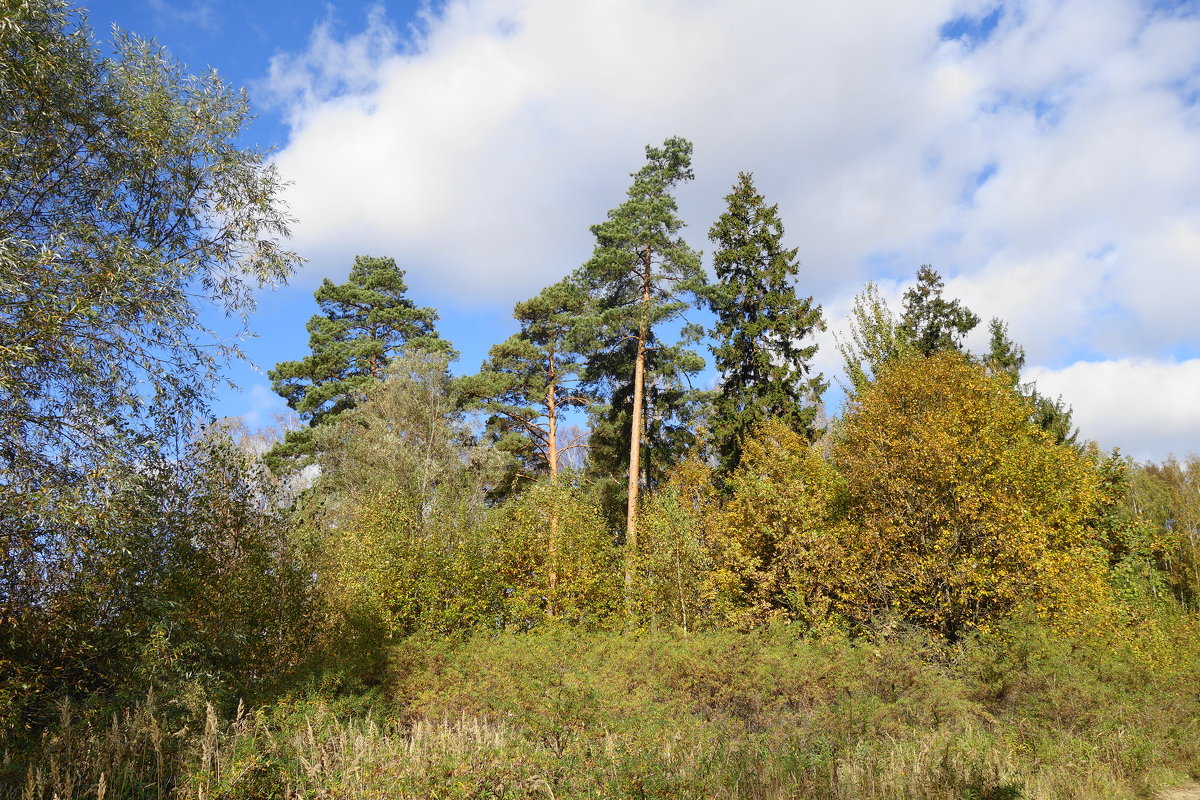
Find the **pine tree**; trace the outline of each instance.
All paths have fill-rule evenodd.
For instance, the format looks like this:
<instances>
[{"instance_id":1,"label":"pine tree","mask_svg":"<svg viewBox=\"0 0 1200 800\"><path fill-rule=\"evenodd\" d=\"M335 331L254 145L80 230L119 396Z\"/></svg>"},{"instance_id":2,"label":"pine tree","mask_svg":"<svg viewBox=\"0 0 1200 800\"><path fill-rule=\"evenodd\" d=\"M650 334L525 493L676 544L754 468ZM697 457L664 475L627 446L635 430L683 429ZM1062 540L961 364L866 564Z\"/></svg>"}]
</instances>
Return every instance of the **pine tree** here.
<instances>
[{"instance_id":1,"label":"pine tree","mask_svg":"<svg viewBox=\"0 0 1200 800\"><path fill-rule=\"evenodd\" d=\"M325 423L355 405L364 387L382 378L390 361L410 347L436 352L452 352L449 343L439 337L435 329L436 311L416 306L408 297L404 273L391 258L357 256L346 283L336 284L326 278L314 294L322 313L311 317L308 323L311 354L298 361L280 362L269 374L275 389L310 427L288 433L287 437L268 454L268 462L276 472L288 465L299 466L310 461L314 454L311 427Z\"/></svg>"},{"instance_id":2,"label":"pine tree","mask_svg":"<svg viewBox=\"0 0 1200 800\"><path fill-rule=\"evenodd\" d=\"M515 304L514 313L521 329L507 340L492 347L480 373L459 381L465 395L490 414L486 426L498 449L512 455L507 476L492 493L493 498L506 496L529 487L538 477L549 476L550 491L541 496L546 525L545 553L547 601L546 611L553 617L558 611L556 600L563 557L559 519L570 512L560 506L564 501L556 489L564 454L587 445L583 434L563 440L560 427L565 410L589 406L595 397L579 385L585 365L578 346L580 318L589 302L584 288L568 278L546 288L532 299ZM540 504L533 502L530 511Z\"/></svg>"},{"instance_id":3,"label":"pine tree","mask_svg":"<svg viewBox=\"0 0 1200 800\"><path fill-rule=\"evenodd\" d=\"M515 304L514 313L521 330L492 348L478 375L464 378L459 384L466 397L490 414L486 427L500 449L514 456L514 471L503 490L510 493L518 481L548 475L553 483L557 478L564 453L586 445L577 437L563 442L560 431L562 416L567 409L585 407L593 403L593 396L579 386L585 364L577 348L578 319L585 310L588 298L582 288L567 278L542 290L535 298Z\"/></svg>"},{"instance_id":4,"label":"pine tree","mask_svg":"<svg viewBox=\"0 0 1200 800\"><path fill-rule=\"evenodd\" d=\"M706 295L716 319L712 352L723 381L710 422L712 444L727 475L740 463L743 445L755 428L769 419L778 419L787 427L811 440L815 436L814 421L821 395L828 386L820 374L811 375L811 363L818 346L806 343L816 330L824 330L820 306L797 295L794 284L798 272L797 249L785 249L782 244L784 230L776 205L767 206L762 195L757 192L750 174L742 173L726 200L728 207L710 230L709 236L716 246L714 262L718 283L707 288Z\"/></svg>"},{"instance_id":5,"label":"pine tree","mask_svg":"<svg viewBox=\"0 0 1200 800\"><path fill-rule=\"evenodd\" d=\"M626 546L632 551L637 548L636 515L642 478L663 471L682 441L691 436L686 426L687 405L693 396L685 380L704 366L701 358L682 344L670 345L658 338L663 325L679 319L691 305L681 298L702 289L704 278L699 255L678 234L683 226L672 191L678 183L692 179L691 142L672 136L660 147L646 147L647 164L634 174L627 201L609 212L607 221L591 227L597 241L593 257L580 268L580 281L591 290L595 311L588 323L594 335L593 354L589 359L587 382L606 396L609 404L593 413L592 465L602 465L617 454L622 437L628 436L626 516ZM684 325L684 342L699 334L695 327Z\"/></svg>"},{"instance_id":6,"label":"pine tree","mask_svg":"<svg viewBox=\"0 0 1200 800\"><path fill-rule=\"evenodd\" d=\"M926 356L943 351L962 351L962 338L979 324L979 317L961 304L958 300L945 300L942 296L944 285L940 275L928 265L922 265L917 272L917 284L904 294L904 311L900 323L900 331L915 347L919 353Z\"/></svg>"}]
</instances>

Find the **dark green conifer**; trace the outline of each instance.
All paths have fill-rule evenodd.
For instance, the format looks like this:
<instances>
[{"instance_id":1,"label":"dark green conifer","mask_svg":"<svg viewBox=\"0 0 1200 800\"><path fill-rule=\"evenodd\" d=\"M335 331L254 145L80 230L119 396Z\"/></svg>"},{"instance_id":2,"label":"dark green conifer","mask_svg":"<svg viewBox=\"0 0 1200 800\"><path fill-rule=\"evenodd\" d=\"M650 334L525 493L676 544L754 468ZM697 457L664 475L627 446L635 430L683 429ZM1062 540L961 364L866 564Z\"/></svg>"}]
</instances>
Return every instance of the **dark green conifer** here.
<instances>
[{"instance_id":1,"label":"dark green conifer","mask_svg":"<svg viewBox=\"0 0 1200 800\"><path fill-rule=\"evenodd\" d=\"M917 272L917 285L905 292L903 305L904 309L899 328L902 335L923 355L949 350L962 351L962 339L979 324L980 318L956 300L945 300L942 295L944 285L940 275L928 265L922 265Z\"/></svg>"},{"instance_id":2,"label":"dark green conifer","mask_svg":"<svg viewBox=\"0 0 1200 800\"><path fill-rule=\"evenodd\" d=\"M996 317L989 322L990 341L989 351L982 359L983 364L994 374L1003 374L1007 376L1016 391L1023 396L1031 407L1030 420L1048 433L1059 443L1076 444L1078 431L1072 425L1072 409L1061 397L1052 400L1038 391L1035 383L1021 383L1020 378L1025 362L1025 349L1009 338L1006 324Z\"/></svg>"},{"instance_id":3,"label":"dark green conifer","mask_svg":"<svg viewBox=\"0 0 1200 800\"><path fill-rule=\"evenodd\" d=\"M1025 349L1008 337L1007 324L998 318L992 318L989 322L989 351L983 358L983 364L994 374L1008 376L1014 385L1018 384L1021 371L1025 363Z\"/></svg>"},{"instance_id":4,"label":"dark green conifer","mask_svg":"<svg viewBox=\"0 0 1200 800\"><path fill-rule=\"evenodd\" d=\"M323 424L356 404L365 386L382 378L389 362L410 347L450 353L450 344L438 336L434 326L438 314L431 308L417 307L408 297L404 273L391 258L357 256L346 283L336 284L326 278L314 294L322 314L314 315L307 324L311 354L300 360L281 362L268 373L275 389L310 427L289 433L268 455L268 462L276 472L288 465L299 466L309 462L314 454L310 426Z\"/></svg>"},{"instance_id":5,"label":"dark green conifer","mask_svg":"<svg viewBox=\"0 0 1200 800\"><path fill-rule=\"evenodd\" d=\"M810 339L815 331L824 329L820 305L814 305L812 297L799 298L794 287L798 269L797 250L782 247L784 229L776 205L768 205L754 186L751 174L742 173L726 200L727 209L710 229L709 236L716 246L714 264L718 282L705 291L716 320L712 350L721 381L710 423L713 447L725 472L730 472L740 463L743 444L756 427L772 417L811 440L815 437L814 421L821 396L828 385L820 374L812 375L811 361L818 348Z\"/></svg>"}]
</instances>

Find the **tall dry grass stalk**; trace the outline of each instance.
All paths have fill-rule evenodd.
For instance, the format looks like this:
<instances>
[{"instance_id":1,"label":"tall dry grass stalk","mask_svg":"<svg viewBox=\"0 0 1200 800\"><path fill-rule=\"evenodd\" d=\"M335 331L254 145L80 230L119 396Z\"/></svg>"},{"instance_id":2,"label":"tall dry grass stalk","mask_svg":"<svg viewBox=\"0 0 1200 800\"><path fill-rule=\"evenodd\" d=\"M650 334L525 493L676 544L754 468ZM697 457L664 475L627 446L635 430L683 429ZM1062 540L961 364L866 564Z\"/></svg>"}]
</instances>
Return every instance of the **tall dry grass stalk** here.
<instances>
[{"instance_id":1,"label":"tall dry grass stalk","mask_svg":"<svg viewBox=\"0 0 1200 800\"><path fill-rule=\"evenodd\" d=\"M80 723L64 705L63 730L47 741L44 760L27 770L21 800L133 798L232 799L327 797L350 799L450 797L544 798L591 797L720 797L771 800L808 797L835 800L1044 800L1133 797L1126 780L1098 755L1080 768L1032 767L1014 738L987 731L983 726L946 727L898 737L864 738L836 752L820 742L763 733L724 743L715 736L692 742L668 735L654 739L604 730L577 730L559 741L536 740L503 720L474 717L419 719L406 726L378 716L344 717L316 704L279 716L268 713L244 714L223 726L210 711L201 732L171 735L185 746L167 751L155 737L148 708L117 720L103 734Z\"/></svg>"}]
</instances>

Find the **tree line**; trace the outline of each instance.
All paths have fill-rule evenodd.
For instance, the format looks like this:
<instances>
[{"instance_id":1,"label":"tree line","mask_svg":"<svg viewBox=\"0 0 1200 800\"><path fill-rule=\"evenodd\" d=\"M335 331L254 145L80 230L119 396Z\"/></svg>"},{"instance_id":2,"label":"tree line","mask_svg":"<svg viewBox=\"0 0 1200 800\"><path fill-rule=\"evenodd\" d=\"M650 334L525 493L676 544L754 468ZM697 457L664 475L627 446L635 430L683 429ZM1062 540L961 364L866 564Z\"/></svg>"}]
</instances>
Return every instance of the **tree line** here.
<instances>
[{"instance_id":1,"label":"tree line","mask_svg":"<svg viewBox=\"0 0 1200 800\"><path fill-rule=\"evenodd\" d=\"M487 439L511 457L507 479L492 492L494 497L518 492L523 484L545 477L557 481L564 453L585 448L588 479L605 481L611 507L623 506L623 539L636 550L638 501L642 487L654 487L697 441L697 431L703 426L706 445L727 473L738 464L743 443L758 423L781 418L811 441L820 433L813 423L826 383L812 372L812 333L824 327L820 307L796 294L797 250L783 247L783 228L776 206L768 204L745 173L727 198L728 209L713 226L717 282L707 282L699 254L683 240L673 187L691 177L691 142L675 137L646 150L647 164L634 174L627 200L591 229L597 241L593 257L568 276L513 309L520 331L492 348L479 373L456 382L463 407L486 413ZM313 446L314 429L353 407L366 384L381 379L390 360L403 352L453 352L434 331L436 313L407 299L403 272L391 258L358 257L342 286L326 281L315 294L322 311L309 322L311 356L280 364L270 374L276 390L306 422L268 455L274 469L286 471L320 460ZM714 313L719 344L712 348L723 385L713 393L697 389L691 381L706 364L694 347L706 333L685 317L698 304ZM587 412L587 432L561 441L564 420L573 408Z\"/></svg>"},{"instance_id":2,"label":"tree line","mask_svg":"<svg viewBox=\"0 0 1200 800\"><path fill-rule=\"evenodd\" d=\"M326 281L316 293L323 312L309 321L311 356L272 370L274 385L305 422L267 456L283 476L317 464L316 479L301 499L337 579L328 589L346 608L374 608L376 633L387 638L468 628L507 629L559 618L600 625L606 619L661 626L749 625L783 618L812 626L865 625L884 613L957 639L1028 603L1057 620L1104 619L1114 573L1145 576L1150 594L1192 602L1192 560L1180 543L1195 536L1155 526L1131 508L1135 482L1152 473L1078 439L1069 407L1021 379L1025 355L1000 319L990 320L988 350L970 354L963 343L981 318L945 293L940 274L923 264L894 312L870 283L856 299L841 350L849 400L842 418L818 422L826 380L813 370L813 332L825 328L820 306L797 291L798 250L785 247L783 223L747 174L740 175L710 232L716 281L707 281L698 253L683 240L673 188L691 177L691 143L675 137L647 150L625 200L591 229L597 242L591 260L513 309L520 330L492 348L477 374L454 378L446 370L452 347L435 333L436 312L408 299L402 270L389 258L359 257L344 285ZM699 390L689 382L705 364L694 346L706 338L721 379L714 390ZM687 322L687 311L700 307L712 312L711 330ZM572 408L586 414L586 430L562 431ZM584 452L567 469L565 453Z\"/></svg>"}]
</instances>

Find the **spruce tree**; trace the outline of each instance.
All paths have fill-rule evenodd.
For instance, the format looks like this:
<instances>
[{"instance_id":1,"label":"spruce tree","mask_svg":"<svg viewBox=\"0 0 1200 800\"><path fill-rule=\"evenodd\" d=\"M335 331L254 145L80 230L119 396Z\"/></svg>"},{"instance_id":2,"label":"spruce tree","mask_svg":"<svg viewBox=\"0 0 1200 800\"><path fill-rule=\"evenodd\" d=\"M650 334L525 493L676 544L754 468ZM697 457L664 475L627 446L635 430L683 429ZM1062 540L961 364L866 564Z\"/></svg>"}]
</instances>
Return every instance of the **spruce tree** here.
<instances>
[{"instance_id":1,"label":"spruce tree","mask_svg":"<svg viewBox=\"0 0 1200 800\"><path fill-rule=\"evenodd\" d=\"M904 294L904 311L900 323L900 331L919 353L926 356L943 351L962 351L962 339L979 324L980 318L956 300L945 300L942 295L944 285L940 275L928 265L922 265L917 272L917 284Z\"/></svg>"},{"instance_id":2,"label":"spruce tree","mask_svg":"<svg viewBox=\"0 0 1200 800\"><path fill-rule=\"evenodd\" d=\"M1007 325L997 318L993 318L989 324L990 339L989 352L982 359L983 364L994 374L1004 375L1020 395L1025 398L1031 409L1030 420L1051 435L1056 443L1076 444L1078 432L1072 425L1072 408L1060 397L1053 400L1037 391L1035 382L1021 383L1020 376L1025 363L1025 349L1011 340L1007 332Z\"/></svg>"},{"instance_id":3,"label":"spruce tree","mask_svg":"<svg viewBox=\"0 0 1200 800\"><path fill-rule=\"evenodd\" d=\"M960 352L987 368L990 373L1004 378L1029 407L1029 420L1052 436L1057 443L1076 444L1078 432L1072 425L1072 409L1060 397L1053 400L1037 391L1035 383L1021 383L1020 378L1025 362L1025 349L1008 337L1007 324L996 317L989 321L989 352L974 357L964 351L962 340L981 320L957 300L946 300L942 295L944 285L939 274L926 264L918 269L916 285L904 293L904 314L898 321L872 282L855 299L848 340L838 342L850 384L846 389L851 398L857 399L879 376L883 365L917 354L927 356L949 351Z\"/></svg>"},{"instance_id":4,"label":"spruce tree","mask_svg":"<svg viewBox=\"0 0 1200 800\"><path fill-rule=\"evenodd\" d=\"M716 246L714 265L718 280L705 293L716 319L712 350L722 383L710 421L711 443L726 474L740 463L743 445L756 427L773 418L812 441L815 436L814 421L821 395L828 386L820 374L812 375L811 361L818 347L810 341L815 331L824 329L820 305L814 305L812 297L799 298L794 285L798 270L797 249L785 249L782 243L784 229L776 205L768 205L754 186L751 174L742 173L726 199L727 209L710 229L709 236Z\"/></svg>"},{"instance_id":5,"label":"spruce tree","mask_svg":"<svg viewBox=\"0 0 1200 800\"><path fill-rule=\"evenodd\" d=\"M678 234L683 226L672 191L678 183L692 179L691 142L672 136L660 147L646 147L647 164L635 173L626 201L609 212L607 221L591 227L597 241L593 257L580 268L579 278L591 293L595 309L588 323L594 338L587 376L590 385L605 395L609 403L592 414L591 464L601 467L618 455L622 438L627 442L626 545L631 552L637 548L636 515L643 476L653 479L690 435L686 425L687 403L694 398L686 379L704 366L702 358L682 344L670 344L660 339L661 329L684 314L691 304L682 298L700 291L705 281L699 255ZM698 335L696 328L684 325L684 343Z\"/></svg>"},{"instance_id":6,"label":"spruce tree","mask_svg":"<svg viewBox=\"0 0 1200 800\"><path fill-rule=\"evenodd\" d=\"M1013 341L1008 335L1007 324L998 318L992 318L989 322L989 351L981 360L992 374L1006 376L1014 386L1019 383L1020 373L1025 363L1025 352L1023 347Z\"/></svg>"},{"instance_id":7,"label":"spruce tree","mask_svg":"<svg viewBox=\"0 0 1200 800\"><path fill-rule=\"evenodd\" d=\"M418 307L408 297L404 273L391 258L357 256L346 283L336 284L326 278L314 294L322 313L311 317L307 325L311 354L300 360L281 362L268 373L275 389L310 427L292 432L266 456L269 464L278 472L287 465L300 466L311 461L314 454L311 427L328 422L356 404L365 387L382 378L389 363L408 348L450 353L450 344L438 336L434 326L438 314L431 308Z\"/></svg>"}]
</instances>

